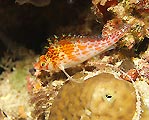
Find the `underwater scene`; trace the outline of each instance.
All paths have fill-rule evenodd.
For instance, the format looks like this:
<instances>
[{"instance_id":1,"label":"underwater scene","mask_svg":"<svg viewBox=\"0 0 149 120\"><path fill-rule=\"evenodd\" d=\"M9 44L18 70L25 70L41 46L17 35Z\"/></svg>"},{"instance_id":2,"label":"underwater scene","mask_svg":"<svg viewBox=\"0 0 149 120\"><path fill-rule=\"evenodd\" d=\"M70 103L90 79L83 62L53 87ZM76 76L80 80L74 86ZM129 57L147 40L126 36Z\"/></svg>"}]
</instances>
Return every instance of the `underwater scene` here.
<instances>
[{"instance_id":1,"label":"underwater scene","mask_svg":"<svg viewBox=\"0 0 149 120\"><path fill-rule=\"evenodd\" d=\"M0 0L0 120L148 120L149 118L149 0Z\"/></svg>"}]
</instances>

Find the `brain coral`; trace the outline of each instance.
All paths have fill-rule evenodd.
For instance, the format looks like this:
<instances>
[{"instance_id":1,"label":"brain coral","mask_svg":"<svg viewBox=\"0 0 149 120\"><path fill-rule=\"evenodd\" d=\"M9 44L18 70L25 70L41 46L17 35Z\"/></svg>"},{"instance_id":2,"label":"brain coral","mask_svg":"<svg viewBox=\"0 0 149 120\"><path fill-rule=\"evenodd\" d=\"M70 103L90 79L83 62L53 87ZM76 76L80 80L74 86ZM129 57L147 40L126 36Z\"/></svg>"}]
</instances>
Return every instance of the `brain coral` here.
<instances>
[{"instance_id":1,"label":"brain coral","mask_svg":"<svg viewBox=\"0 0 149 120\"><path fill-rule=\"evenodd\" d=\"M68 83L64 85L56 98L51 109L51 113L49 117L50 120L102 120L130 120L132 119L135 112L136 101L135 92L133 87L132 84L126 81L116 79L112 74L107 73L103 73L96 76L90 78L85 81L86 82L80 83L68 82Z\"/></svg>"}]
</instances>

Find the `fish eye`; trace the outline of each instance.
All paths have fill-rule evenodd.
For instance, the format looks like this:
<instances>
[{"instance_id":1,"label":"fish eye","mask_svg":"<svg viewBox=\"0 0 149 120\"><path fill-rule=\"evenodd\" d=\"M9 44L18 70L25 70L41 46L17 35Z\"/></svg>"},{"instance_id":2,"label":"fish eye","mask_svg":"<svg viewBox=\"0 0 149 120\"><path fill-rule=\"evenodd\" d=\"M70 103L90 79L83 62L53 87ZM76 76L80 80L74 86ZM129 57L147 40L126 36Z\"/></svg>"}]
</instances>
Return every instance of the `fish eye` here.
<instances>
[{"instance_id":1,"label":"fish eye","mask_svg":"<svg viewBox=\"0 0 149 120\"><path fill-rule=\"evenodd\" d=\"M45 62L43 62L42 61L41 66L45 66Z\"/></svg>"}]
</instances>

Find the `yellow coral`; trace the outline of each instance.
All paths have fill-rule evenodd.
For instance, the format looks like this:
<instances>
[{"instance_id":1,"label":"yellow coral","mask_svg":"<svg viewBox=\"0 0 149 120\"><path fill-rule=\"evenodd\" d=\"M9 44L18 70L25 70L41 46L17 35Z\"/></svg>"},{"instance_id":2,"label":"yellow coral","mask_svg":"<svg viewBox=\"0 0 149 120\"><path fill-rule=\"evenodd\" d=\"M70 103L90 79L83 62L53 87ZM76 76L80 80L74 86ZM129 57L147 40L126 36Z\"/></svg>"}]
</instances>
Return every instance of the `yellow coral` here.
<instances>
[{"instance_id":1,"label":"yellow coral","mask_svg":"<svg viewBox=\"0 0 149 120\"><path fill-rule=\"evenodd\" d=\"M128 82L116 79L113 75L107 73L103 73L101 74L88 79L84 82L82 83L76 83L70 82L67 84L63 86L61 91L55 100L51 109L51 113L49 119L52 120L60 120L65 119L72 120L80 120L78 119L85 120L97 120L102 119L107 120L111 119L112 120L120 120L118 119L130 120L132 119L135 112L136 106L136 102L135 91L132 84Z\"/></svg>"}]
</instances>

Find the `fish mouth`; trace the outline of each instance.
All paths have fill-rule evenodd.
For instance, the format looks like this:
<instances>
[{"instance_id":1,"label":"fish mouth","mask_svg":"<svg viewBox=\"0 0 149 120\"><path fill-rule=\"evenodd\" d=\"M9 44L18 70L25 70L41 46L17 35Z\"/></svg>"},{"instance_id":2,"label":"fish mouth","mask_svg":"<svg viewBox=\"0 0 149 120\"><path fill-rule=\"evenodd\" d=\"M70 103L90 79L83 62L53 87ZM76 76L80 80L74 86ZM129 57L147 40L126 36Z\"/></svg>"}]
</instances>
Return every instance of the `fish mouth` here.
<instances>
[{"instance_id":1,"label":"fish mouth","mask_svg":"<svg viewBox=\"0 0 149 120\"><path fill-rule=\"evenodd\" d=\"M29 71L30 74L33 75L35 74L36 70L35 68L30 68Z\"/></svg>"}]
</instances>

